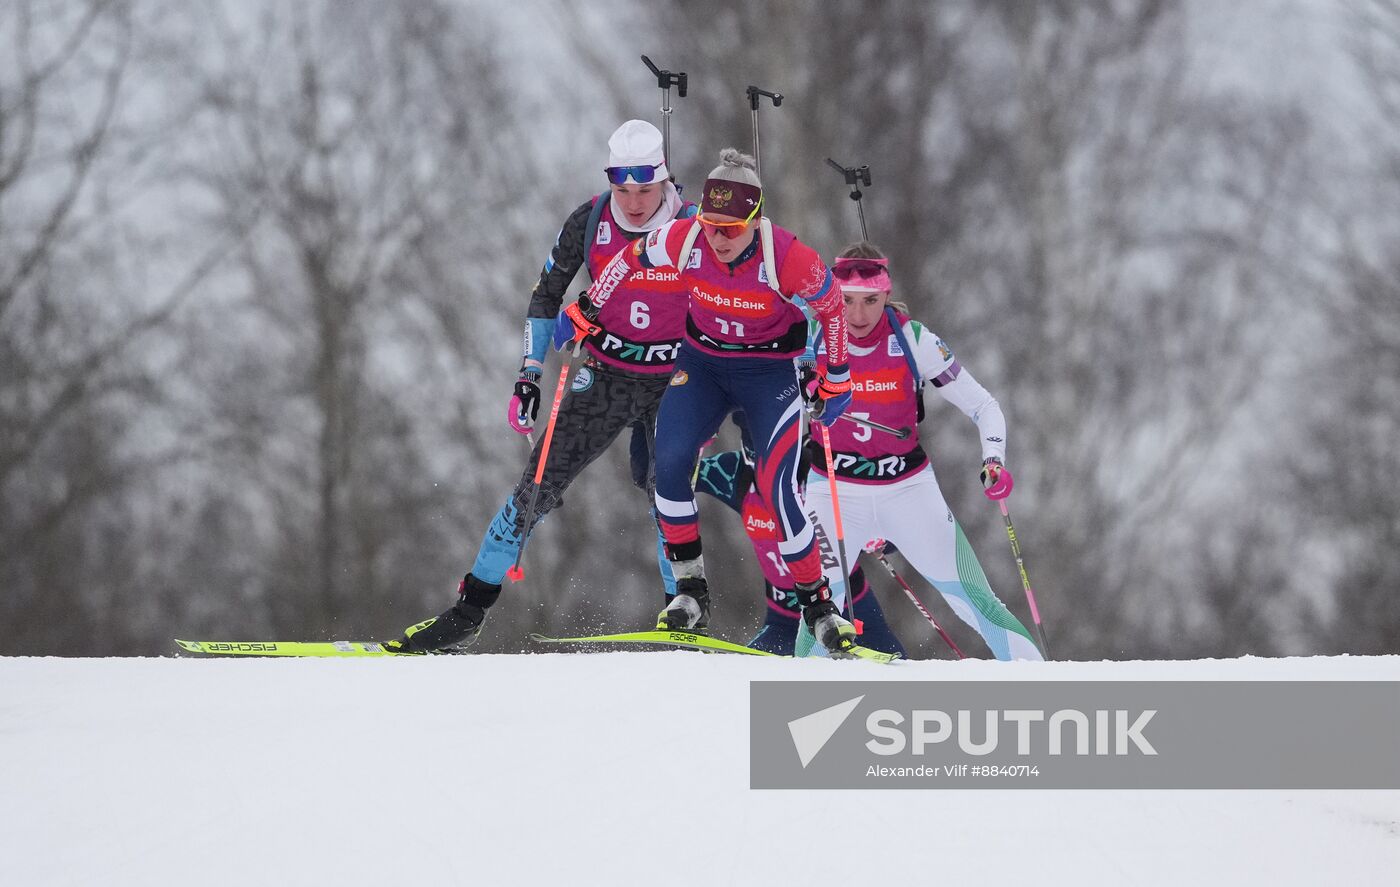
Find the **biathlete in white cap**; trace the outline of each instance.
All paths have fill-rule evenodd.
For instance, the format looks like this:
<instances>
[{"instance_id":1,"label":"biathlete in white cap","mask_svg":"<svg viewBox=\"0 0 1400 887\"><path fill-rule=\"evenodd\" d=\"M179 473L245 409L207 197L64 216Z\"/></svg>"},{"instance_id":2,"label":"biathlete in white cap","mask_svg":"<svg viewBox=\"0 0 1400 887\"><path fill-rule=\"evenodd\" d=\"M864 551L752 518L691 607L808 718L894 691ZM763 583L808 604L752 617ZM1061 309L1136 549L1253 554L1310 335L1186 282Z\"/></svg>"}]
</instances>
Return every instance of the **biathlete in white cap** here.
<instances>
[{"instance_id":1,"label":"biathlete in white cap","mask_svg":"<svg viewBox=\"0 0 1400 887\"><path fill-rule=\"evenodd\" d=\"M911 427L915 432L903 440L855 422L830 427L833 467L826 464L824 447L812 440L807 445L812 467L805 497L811 516L834 546L834 509L827 473L834 470L848 564L854 564L863 547L880 539L893 543L916 570L941 593L954 612L979 632L997 659L1043 659L1028 630L995 595L962 530L945 501L916 429L922 414L922 387L926 383L973 420L979 430L983 460L981 474L986 497L995 500L1008 497L1014 483L1005 463L1007 433L1005 417L997 401L954 356L942 339L912 319L903 303L890 303L891 283L887 260L875 246L864 242L843 250L832 269L842 289L850 338L847 353L837 354L838 365L849 367L853 382L850 416L892 427ZM831 558L826 573L839 606L847 589L836 558ZM812 633L800 630L795 653L800 656L814 651ZM824 343L818 335L813 343L820 367L825 358Z\"/></svg>"},{"instance_id":2,"label":"biathlete in white cap","mask_svg":"<svg viewBox=\"0 0 1400 887\"><path fill-rule=\"evenodd\" d=\"M409 628L390 649L420 652L464 648L478 637L486 611L499 597L502 582L533 525L560 504L569 484L630 425L642 429L650 452L657 411L670 379L685 327L685 288L677 273L637 272L613 281L613 299L581 335L586 357L560 407L530 528L523 526L543 440L537 442L517 485L490 523L470 571L459 584L457 603L442 615ZM672 220L695 215L696 205L683 201L667 170L661 131L643 120L629 120L609 139L608 190L582 204L566 219L531 296L526 318L522 367L507 409L510 428L523 435L530 432L539 415L543 361L557 324L573 337L574 325L557 321L567 288L581 266L596 280L613 257ZM654 472L644 465L639 476L650 497ZM672 588L675 583L663 558L662 577Z\"/></svg>"},{"instance_id":3,"label":"biathlete in white cap","mask_svg":"<svg viewBox=\"0 0 1400 887\"><path fill-rule=\"evenodd\" d=\"M646 269L678 269L689 294L684 343L658 414L656 437L656 507L677 582L677 593L658 618L658 629L701 629L708 624L710 602L702 558L697 506L691 480L701 445L716 433L727 414L742 409L754 444L757 490L777 519L778 546L810 628L835 654L855 646L855 628L841 617L832 602L796 482L802 402L794 359L806 346L806 321L794 301L807 302L819 319L829 359L817 381L817 400L822 422L834 422L849 401L850 378L845 365L846 325L838 288L820 254L762 216L763 193L753 159L731 148L721 152L721 162L703 185L698 219L670 222L615 257L580 300L565 310L576 336L586 336L614 306L626 281ZM557 346L569 341L567 324L561 323L555 334Z\"/></svg>"}]
</instances>

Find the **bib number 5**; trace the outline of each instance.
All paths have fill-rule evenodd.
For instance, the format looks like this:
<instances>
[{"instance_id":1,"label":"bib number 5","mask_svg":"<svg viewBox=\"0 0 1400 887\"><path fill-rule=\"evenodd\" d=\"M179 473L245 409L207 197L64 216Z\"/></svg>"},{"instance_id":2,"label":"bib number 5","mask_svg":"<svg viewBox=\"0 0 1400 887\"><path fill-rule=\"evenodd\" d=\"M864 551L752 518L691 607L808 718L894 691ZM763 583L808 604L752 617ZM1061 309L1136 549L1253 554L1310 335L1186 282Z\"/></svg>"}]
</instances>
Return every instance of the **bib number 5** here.
<instances>
[{"instance_id":1,"label":"bib number 5","mask_svg":"<svg viewBox=\"0 0 1400 887\"><path fill-rule=\"evenodd\" d=\"M869 425L861 424L854 429L853 434L854 441L865 442L871 440L873 431ZM870 412L853 412L849 414L854 418L868 422L870 419Z\"/></svg>"}]
</instances>

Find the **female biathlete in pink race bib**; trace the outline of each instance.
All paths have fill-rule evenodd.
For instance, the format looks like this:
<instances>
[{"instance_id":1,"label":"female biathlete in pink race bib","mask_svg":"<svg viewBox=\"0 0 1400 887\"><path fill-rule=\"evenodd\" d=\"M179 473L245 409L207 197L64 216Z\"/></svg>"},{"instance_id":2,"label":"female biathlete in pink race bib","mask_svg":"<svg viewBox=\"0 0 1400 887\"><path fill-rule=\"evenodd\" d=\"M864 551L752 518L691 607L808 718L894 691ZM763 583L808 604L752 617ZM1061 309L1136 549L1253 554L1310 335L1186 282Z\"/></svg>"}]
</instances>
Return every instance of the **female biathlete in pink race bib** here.
<instances>
[{"instance_id":1,"label":"female biathlete in pink race bib","mask_svg":"<svg viewBox=\"0 0 1400 887\"><path fill-rule=\"evenodd\" d=\"M989 392L964 368L941 339L910 317L904 305L888 305L891 285L886 258L869 243L845 249L833 268L843 291L849 334L849 366L853 381L850 416L894 427L911 427L916 431L903 441L868 426L847 422L829 428L834 466L827 466L824 449L816 440L807 443L813 466L805 496L812 516L834 545L834 509L827 473L834 470L848 564L853 564L864 546L880 538L893 543L916 570L939 591L956 614L979 632L997 659L1041 660L1042 656L1024 625L996 598L962 530L945 501L917 434L922 386L926 383L973 420L981 436L983 482L988 499L1002 499L1012 492L1012 475L1004 466L1007 432L1003 411ZM830 558L826 570L839 606L847 592L837 559ZM795 653L803 656L814 650L812 634L800 630ZM819 367L824 356L817 341ZM846 354L837 358L845 366Z\"/></svg>"},{"instance_id":2,"label":"female biathlete in pink race bib","mask_svg":"<svg viewBox=\"0 0 1400 887\"><path fill-rule=\"evenodd\" d=\"M695 219L670 222L614 258L582 299L565 310L579 336L587 335L622 281L644 268L678 268L689 295L685 340L659 411L656 430L656 507L677 583L677 594L657 618L659 629L700 629L708 624L710 601L704 573L696 503L691 481L699 450L732 411L742 410L754 443L756 487L777 520L780 553L792 575L807 626L836 656L855 645L855 631L834 606L796 483L802 402L794 358L805 350L806 322L793 300L803 301L816 313L828 361L817 381L816 406L823 422L834 422L850 400L850 378L845 365L846 327L839 289L818 253L762 216L763 192L752 159L731 148L721 152L721 165L711 172L701 191L701 212ZM566 324L555 333L558 345Z\"/></svg>"}]
</instances>

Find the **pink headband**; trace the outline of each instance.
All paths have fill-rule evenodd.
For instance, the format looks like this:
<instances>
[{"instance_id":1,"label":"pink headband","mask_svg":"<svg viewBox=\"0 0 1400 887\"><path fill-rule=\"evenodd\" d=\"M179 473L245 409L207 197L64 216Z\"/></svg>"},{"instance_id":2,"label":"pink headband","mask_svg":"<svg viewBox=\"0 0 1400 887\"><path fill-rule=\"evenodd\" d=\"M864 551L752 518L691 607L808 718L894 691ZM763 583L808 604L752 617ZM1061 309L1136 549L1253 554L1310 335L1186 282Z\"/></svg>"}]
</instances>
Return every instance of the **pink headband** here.
<instances>
[{"instance_id":1,"label":"pink headband","mask_svg":"<svg viewBox=\"0 0 1400 887\"><path fill-rule=\"evenodd\" d=\"M888 294L893 288L888 272L888 263L886 259L878 259L855 257L842 257L836 259L832 271L843 291L858 292L880 292Z\"/></svg>"}]
</instances>

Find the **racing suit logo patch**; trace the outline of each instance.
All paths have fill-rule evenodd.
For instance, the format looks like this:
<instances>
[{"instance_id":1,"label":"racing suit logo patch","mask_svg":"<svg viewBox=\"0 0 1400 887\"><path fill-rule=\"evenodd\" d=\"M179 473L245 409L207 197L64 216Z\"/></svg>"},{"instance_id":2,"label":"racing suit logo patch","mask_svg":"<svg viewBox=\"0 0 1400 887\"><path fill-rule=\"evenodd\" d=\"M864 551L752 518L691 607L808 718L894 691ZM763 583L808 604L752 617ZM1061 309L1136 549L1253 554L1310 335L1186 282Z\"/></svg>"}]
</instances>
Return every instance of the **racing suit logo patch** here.
<instances>
[{"instance_id":1,"label":"racing suit logo patch","mask_svg":"<svg viewBox=\"0 0 1400 887\"><path fill-rule=\"evenodd\" d=\"M571 388L572 392L583 392L589 390L594 383L594 375L592 369L588 367L582 367L572 381Z\"/></svg>"}]
</instances>

